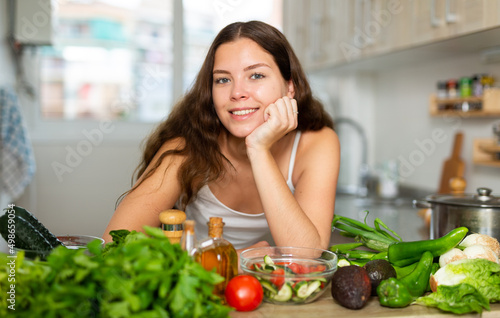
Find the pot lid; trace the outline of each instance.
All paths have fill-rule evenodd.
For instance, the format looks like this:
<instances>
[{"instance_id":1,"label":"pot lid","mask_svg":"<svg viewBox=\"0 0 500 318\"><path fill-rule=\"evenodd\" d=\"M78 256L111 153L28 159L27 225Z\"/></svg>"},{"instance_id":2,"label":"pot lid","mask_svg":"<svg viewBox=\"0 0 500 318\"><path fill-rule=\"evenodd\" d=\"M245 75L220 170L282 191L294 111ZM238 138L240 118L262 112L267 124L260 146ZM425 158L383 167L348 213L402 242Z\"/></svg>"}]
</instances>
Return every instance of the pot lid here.
<instances>
[{"instance_id":1,"label":"pot lid","mask_svg":"<svg viewBox=\"0 0 500 318\"><path fill-rule=\"evenodd\" d=\"M477 189L477 194L471 195L467 194L451 195L433 195L428 197L427 201L432 203L447 204L455 205L460 206L477 207L492 208L500 208L500 197L495 196L491 195L492 191L491 189L482 187Z\"/></svg>"}]
</instances>

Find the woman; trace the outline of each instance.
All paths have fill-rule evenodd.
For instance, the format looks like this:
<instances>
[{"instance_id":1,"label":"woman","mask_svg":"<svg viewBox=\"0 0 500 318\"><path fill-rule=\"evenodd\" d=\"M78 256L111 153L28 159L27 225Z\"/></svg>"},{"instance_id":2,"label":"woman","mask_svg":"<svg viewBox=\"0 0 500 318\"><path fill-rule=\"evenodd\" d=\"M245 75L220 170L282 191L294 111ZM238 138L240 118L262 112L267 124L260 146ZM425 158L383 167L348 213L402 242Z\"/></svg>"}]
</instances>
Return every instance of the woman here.
<instances>
[{"instance_id":1,"label":"woman","mask_svg":"<svg viewBox=\"0 0 500 318\"><path fill-rule=\"evenodd\" d=\"M143 225L160 226L158 216L161 211L175 207L185 211L189 219L195 219L197 238L207 237L207 222L210 216L222 216L225 223L224 235L237 249L269 245L263 239L270 231L275 245L327 248L329 244L340 158L339 141L333 129L333 123L319 102L313 98L308 82L297 58L283 34L273 27L262 22L232 23L219 32L213 43L192 88L174 108L169 116L147 140L142 161L136 171L137 181L118 206L104 234L105 241L110 241L109 231L119 229L141 230Z\"/></svg>"}]
</instances>

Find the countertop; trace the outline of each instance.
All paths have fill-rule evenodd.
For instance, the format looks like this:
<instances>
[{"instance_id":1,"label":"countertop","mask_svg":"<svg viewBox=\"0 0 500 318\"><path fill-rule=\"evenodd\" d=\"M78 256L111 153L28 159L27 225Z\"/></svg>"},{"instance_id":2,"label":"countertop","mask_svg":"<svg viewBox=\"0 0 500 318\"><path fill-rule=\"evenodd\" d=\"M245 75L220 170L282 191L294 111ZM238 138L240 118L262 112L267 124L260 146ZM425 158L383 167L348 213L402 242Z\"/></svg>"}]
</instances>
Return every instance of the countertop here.
<instances>
[{"instance_id":1,"label":"countertop","mask_svg":"<svg viewBox=\"0 0 500 318\"><path fill-rule=\"evenodd\" d=\"M419 305L413 305L403 308L392 308L384 307L379 304L378 297L372 297L364 307L358 310L352 310L341 306L333 299L329 290L326 290L320 299L314 302L309 304L293 306L281 305L276 305L268 303L262 303L257 310L249 312L238 312L234 311L230 313L230 317L237 318L263 318L267 317L272 318L291 318L296 317L305 318L312 317L316 318L327 317L346 317L353 318L384 317L393 318L402 317L407 318L411 317L430 318L453 317L468 318L472 317L491 318L496 318L500 317L500 303L491 304L491 311L483 311L482 315L475 313L473 314L459 315L444 312L438 309Z\"/></svg>"},{"instance_id":2,"label":"countertop","mask_svg":"<svg viewBox=\"0 0 500 318\"><path fill-rule=\"evenodd\" d=\"M236 318L250 318L271 317L275 318L304 317L348 317L353 318L360 317L364 318L371 317L459 317L467 318L471 317L496 318L500 317L500 303L492 304L490 312L484 311L482 315L477 314L459 315L443 312L438 309L417 305L413 305L400 309L383 307L379 304L378 297L372 297L364 308L357 310L351 310L341 306L332 297L328 288L321 298L310 304L297 306L275 305L264 302L257 310L250 312L232 312L230 316ZM367 224L373 226L374 218L379 218L390 228L395 231L406 241L429 239L429 231L424 221L418 214L418 209L414 208L412 203L413 199L421 199L422 195L417 194L394 199L362 198L350 195L337 195L335 213L341 215L363 221L368 210ZM331 240L332 245L346 242L352 242L352 239L346 238L334 231Z\"/></svg>"}]
</instances>

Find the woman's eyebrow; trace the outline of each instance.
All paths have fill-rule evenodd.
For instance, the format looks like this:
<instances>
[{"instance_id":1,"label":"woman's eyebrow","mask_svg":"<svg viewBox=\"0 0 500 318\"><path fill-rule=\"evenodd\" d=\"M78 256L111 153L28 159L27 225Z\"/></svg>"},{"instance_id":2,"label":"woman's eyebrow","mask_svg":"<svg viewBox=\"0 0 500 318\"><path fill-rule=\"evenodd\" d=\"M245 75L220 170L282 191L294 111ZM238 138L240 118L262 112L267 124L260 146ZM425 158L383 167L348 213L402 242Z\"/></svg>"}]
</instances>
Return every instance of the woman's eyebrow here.
<instances>
[{"instance_id":1,"label":"woman's eyebrow","mask_svg":"<svg viewBox=\"0 0 500 318\"><path fill-rule=\"evenodd\" d=\"M264 63L255 63L257 64L249 65L242 70L247 71L261 67L266 67L270 68L270 66L268 64ZM230 74L230 72L226 70L219 69L215 69L214 71L213 69L213 74Z\"/></svg>"},{"instance_id":2,"label":"woman's eyebrow","mask_svg":"<svg viewBox=\"0 0 500 318\"><path fill-rule=\"evenodd\" d=\"M244 71L246 71L261 67L266 67L270 68L270 66L268 64L264 63L259 63L255 64L248 66L244 68Z\"/></svg>"},{"instance_id":3,"label":"woman's eyebrow","mask_svg":"<svg viewBox=\"0 0 500 318\"><path fill-rule=\"evenodd\" d=\"M213 74L229 74L231 73L225 70L213 70Z\"/></svg>"}]
</instances>

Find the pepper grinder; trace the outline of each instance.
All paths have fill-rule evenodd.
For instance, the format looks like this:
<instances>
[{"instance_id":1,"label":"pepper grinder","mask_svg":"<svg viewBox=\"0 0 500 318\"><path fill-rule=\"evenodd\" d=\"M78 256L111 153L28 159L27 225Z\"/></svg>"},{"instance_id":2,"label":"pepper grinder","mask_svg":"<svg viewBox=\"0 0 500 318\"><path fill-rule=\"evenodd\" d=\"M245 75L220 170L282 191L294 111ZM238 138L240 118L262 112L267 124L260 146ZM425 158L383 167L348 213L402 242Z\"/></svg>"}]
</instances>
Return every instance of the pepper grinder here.
<instances>
[{"instance_id":1,"label":"pepper grinder","mask_svg":"<svg viewBox=\"0 0 500 318\"><path fill-rule=\"evenodd\" d=\"M164 233L166 237L168 237L171 243L174 244L180 243L181 238L183 233L183 224L186 219L186 215L185 212L175 209L171 209L163 211L159 214L159 219L162 224L162 228Z\"/></svg>"}]
</instances>

